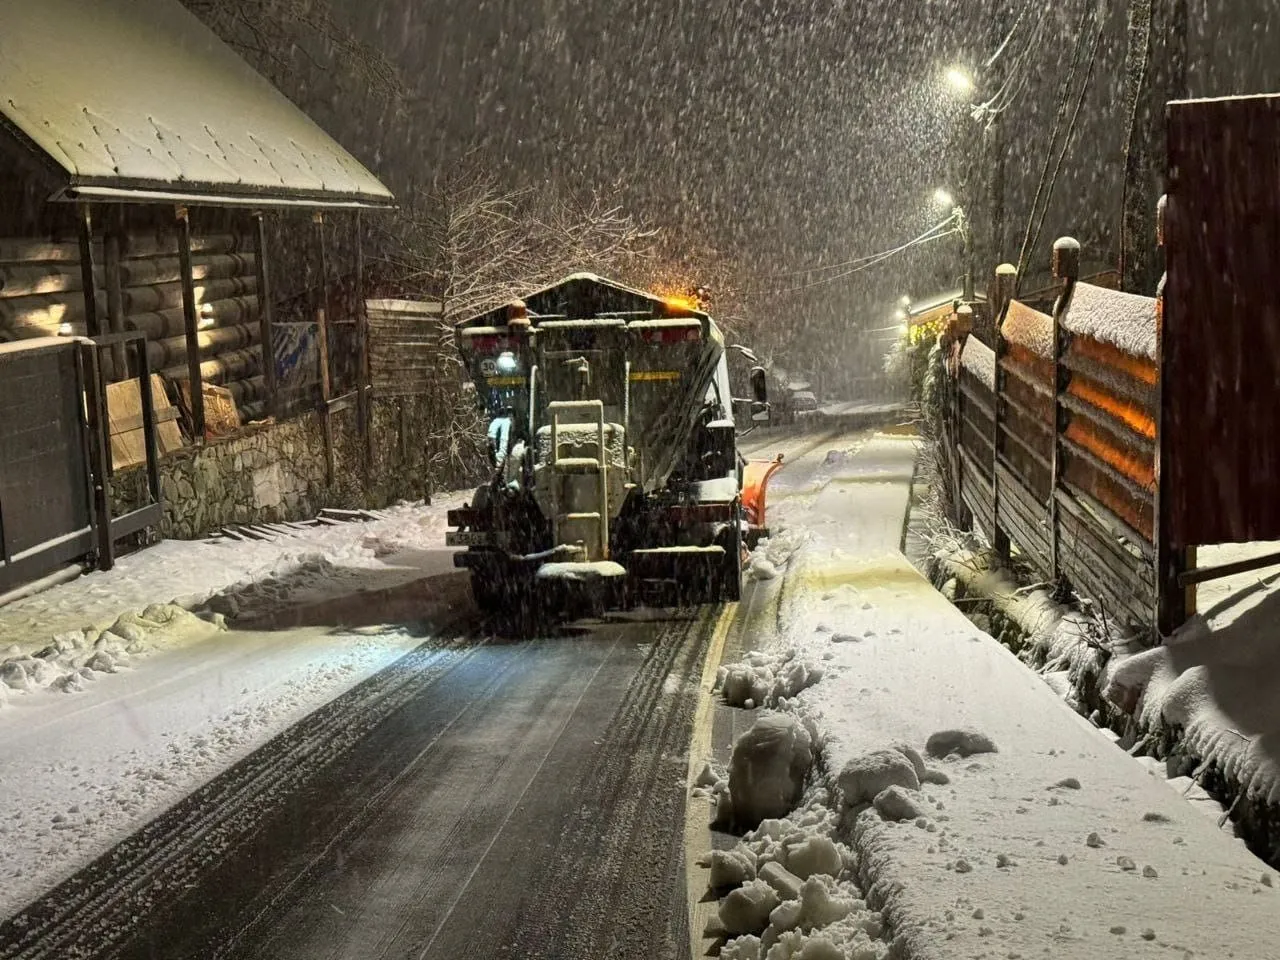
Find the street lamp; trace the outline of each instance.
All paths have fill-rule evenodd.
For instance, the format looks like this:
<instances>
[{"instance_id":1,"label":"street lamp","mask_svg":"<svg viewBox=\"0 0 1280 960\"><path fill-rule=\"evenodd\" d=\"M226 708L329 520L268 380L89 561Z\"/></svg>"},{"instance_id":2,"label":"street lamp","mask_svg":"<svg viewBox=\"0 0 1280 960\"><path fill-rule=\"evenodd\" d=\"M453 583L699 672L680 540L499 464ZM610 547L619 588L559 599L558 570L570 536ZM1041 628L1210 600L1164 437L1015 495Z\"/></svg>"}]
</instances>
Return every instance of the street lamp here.
<instances>
[{"instance_id":1,"label":"street lamp","mask_svg":"<svg viewBox=\"0 0 1280 960\"><path fill-rule=\"evenodd\" d=\"M958 66L954 66L947 70L945 77L947 85L954 94L966 100L970 99L976 91L976 84L972 76L964 69Z\"/></svg>"},{"instance_id":2,"label":"street lamp","mask_svg":"<svg viewBox=\"0 0 1280 960\"><path fill-rule=\"evenodd\" d=\"M934 202L941 207L948 210L954 209L956 205L955 199L951 192L943 188L938 188L933 195Z\"/></svg>"}]
</instances>

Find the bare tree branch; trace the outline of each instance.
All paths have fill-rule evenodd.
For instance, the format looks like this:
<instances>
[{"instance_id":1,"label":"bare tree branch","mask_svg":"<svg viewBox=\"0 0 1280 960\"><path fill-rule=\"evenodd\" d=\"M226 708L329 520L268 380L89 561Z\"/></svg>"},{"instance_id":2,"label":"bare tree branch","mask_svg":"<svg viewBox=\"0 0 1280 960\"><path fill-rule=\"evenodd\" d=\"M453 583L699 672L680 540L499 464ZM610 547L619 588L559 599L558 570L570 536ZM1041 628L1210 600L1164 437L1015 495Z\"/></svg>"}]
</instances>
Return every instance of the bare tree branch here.
<instances>
[{"instance_id":1,"label":"bare tree branch","mask_svg":"<svg viewBox=\"0 0 1280 960\"><path fill-rule=\"evenodd\" d=\"M404 87L394 66L379 50L359 40L334 14L326 0L184 0L186 7L223 39L262 65L270 65L279 70L287 70L292 66L289 57L296 51L315 65L338 64L355 77L368 89L388 100L399 101L404 97Z\"/></svg>"}]
</instances>

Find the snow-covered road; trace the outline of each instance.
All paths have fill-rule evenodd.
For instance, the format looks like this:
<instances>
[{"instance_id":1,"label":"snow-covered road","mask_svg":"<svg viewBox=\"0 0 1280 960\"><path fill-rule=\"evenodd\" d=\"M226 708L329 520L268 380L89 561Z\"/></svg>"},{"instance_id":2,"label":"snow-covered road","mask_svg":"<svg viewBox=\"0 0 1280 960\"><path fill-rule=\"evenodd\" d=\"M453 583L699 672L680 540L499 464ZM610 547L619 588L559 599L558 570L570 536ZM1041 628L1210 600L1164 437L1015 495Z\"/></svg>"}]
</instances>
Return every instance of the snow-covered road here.
<instances>
[{"instance_id":1,"label":"snow-covered road","mask_svg":"<svg viewBox=\"0 0 1280 960\"><path fill-rule=\"evenodd\" d=\"M0 916L7 916L134 832L186 795L317 708L401 657L431 631L422 622L446 623L469 599L442 546L446 500L434 506L393 508L386 522L315 527L272 542L171 542L125 558L111 573L95 574L0 608L0 636L8 649L0 658ZM227 629L185 611L217 595L262 614L254 628Z\"/></svg>"},{"instance_id":2,"label":"snow-covered road","mask_svg":"<svg viewBox=\"0 0 1280 960\"><path fill-rule=\"evenodd\" d=\"M9 654L33 682L14 692L0 720L6 836L0 850L5 912L21 909L0 926L0 958L171 957L566 956L678 957L685 941L680 849L688 729L706 653L726 608L625 615L516 641L493 636L470 600L465 574L451 569L438 506L396 509L391 521L337 526L282 544L176 544L131 559L106 584L92 576L9 608L12 636L47 612L60 629L87 620L145 638L120 650L115 674L88 669L102 636L99 626L46 651L34 636ZM185 602L239 615L225 627L171 605L114 622L120 609L189 592ZM47 670L75 679L67 692L45 679Z\"/></svg>"}]
</instances>

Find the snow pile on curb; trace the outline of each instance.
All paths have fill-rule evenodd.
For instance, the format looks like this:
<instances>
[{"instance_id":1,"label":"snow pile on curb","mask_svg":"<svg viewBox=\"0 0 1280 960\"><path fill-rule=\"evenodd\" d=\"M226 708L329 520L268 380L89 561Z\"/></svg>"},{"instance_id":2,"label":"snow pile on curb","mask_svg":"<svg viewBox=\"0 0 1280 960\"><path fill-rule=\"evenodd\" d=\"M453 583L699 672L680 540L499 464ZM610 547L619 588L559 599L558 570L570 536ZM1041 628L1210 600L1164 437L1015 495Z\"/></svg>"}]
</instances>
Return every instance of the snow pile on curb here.
<instances>
[{"instance_id":1,"label":"snow pile on curb","mask_svg":"<svg viewBox=\"0 0 1280 960\"><path fill-rule=\"evenodd\" d=\"M743 662L719 669L717 676L717 688L721 690L726 703L731 706L752 709L759 707L778 707L783 701L792 699L805 689L821 680L824 674L822 663L798 658L794 649L775 654L756 651L749 652Z\"/></svg>"},{"instance_id":2,"label":"snow pile on curb","mask_svg":"<svg viewBox=\"0 0 1280 960\"><path fill-rule=\"evenodd\" d=\"M1276 661L1272 623L1256 634L1250 626L1230 624L1216 634L1203 619L1196 618L1162 646L1134 655L1114 658L1105 673L1105 694L1128 721L1122 744L1135 740L1132 752L1153 754L1170 784L1207 813L1220 816L1219 821L1274 865L1280 864L1280 765L1271 746L1280 732L1280 711L1275 708L1280 691L1280 665Z\"/></svg>"},{"instance_id":3,"label":"snow pile on curb","mask_svg":"<svg viewBox=\"0 0 1280 960\"><path fill-rule=\"evenodd\" d=\"M809 539L806 534L792 529L785 529L774 532L771 537L761 540L752 554L745 572L749 578L760 581L775 580L784 571L791 558Z\"/></svg>"},{"instance_id":4,"label":"snow pile on curb","mask_svg":"<svg viewBox=\"0 0 1280 960\"><path fill-rule=\"evenodd\" d=\"M881 915L868 908L854 880L856 865L851 851L836 838L842 819L831 789L823 784L820 759L824 736L818 719L799 707L798 694L823 678L823 667L787 651L776 654L751 652L742 663L720 670L719 684L729 705L748 709L771 705L734 744L727 773L708 763L695 782L694 795L708 798L713 805L713 823L751 828L733 849L713 851L701 862L710 869L710 888L722 898L718 909L719 932L729 939L719 955L725 960L883 960L887 955Z\"/></svg>"},{"instance_id":5,"label":"snow pile on curb","mask_svg":"<svg viewBox=\"0 0 1280 960\"><path fill-rule=\"evenodd\" d=\"M854 859L848 848L836 838L840 820L830 807L828 791L820 786L809 790L804 802L786 817L765 819L730 851L713 851L703 863L711 868L713 890L723 895L718 912L720 927L729 940L719 954L725 960L883 960L889 948L882 942L883 924L880 914L868 908L854 881Z\"/></svg>"},{"instance_id":6,"label":"snow pile on curb","mask_svg":"<svg viewBox=\"0 0 1280 960\"><path fill-rule=\"evenodd\" d=\"M10 647L5 658L0 661L0 706L8 697L47 690L71 693L82 691L86 685L101 677L133 666L137 660L155 651L157 647L178 638L190 636L193 627L202 633L210 629L210 625L182 608L171 604L153 604L139 614L124 614L107 629L99 630L91 626L57 635L47 646L33 653L24 653L15 645Z\"/></svg>"},{"instance_id":7,"label":"snow pile on curb","mask_svg":"<svg viewBox=\"0 0 1280 960\"><path fill-rule=\"evenodd\" d=\"M161 601L192 611L221 594L252 596L251 584L268 582L278 588L318 586L338 569L350 572L377 571L393 585L397 556L443 549L448 509L460 505L470 493L461 491L435 497L432 504L402 503L382 511L388 519L370 522L307 527L273 541L167 541L120 558L113 570L92 572L67 583L0 606L0 652L16 645L21 653L32 653L45 647L53 637L81 630L88 624L100 630L110 627L123 614ZM269 600L270 587L263 587L257 601ZM406 567L405 577L421 574Z\"/></svg>"}]
</instances>

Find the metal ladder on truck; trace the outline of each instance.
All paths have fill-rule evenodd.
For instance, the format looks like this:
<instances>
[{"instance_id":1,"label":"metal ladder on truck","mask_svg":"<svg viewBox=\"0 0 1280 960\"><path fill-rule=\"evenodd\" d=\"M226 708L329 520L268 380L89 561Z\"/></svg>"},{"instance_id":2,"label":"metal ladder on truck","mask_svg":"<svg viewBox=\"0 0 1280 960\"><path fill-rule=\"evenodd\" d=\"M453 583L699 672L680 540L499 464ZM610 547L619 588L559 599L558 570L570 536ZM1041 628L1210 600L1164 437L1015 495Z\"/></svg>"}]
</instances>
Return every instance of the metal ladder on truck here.
<instances>
[{"instance_id":1,"label":"metal ladder on truck","mask_svg":"<svg viewBox=\"0 0 1280 960\"><path fill-rule=\"evenodd\" d=\"M592 547L587 547L587 561L609 560L609 535L608 458L605 435L604 402L597 400L554 401L549 404L551 419L551 468L555 477L552 487L552 525L553 539L556 544L563 544L562 531L567 527L570 531L586 526L593 527L596 535ZM596 457L561 457L561 427L571 425L595 425ZM573 487L572 496L565 497L565 482L572 483L576 477L595 475L595 501L589 510L581 510L580 487ZM571 542L586 544L586 539L575 539ZM565 500L569 501L570 510L565 510ZM571 419L562 422L562 416Z\"/></svg>"}]
</instances>

